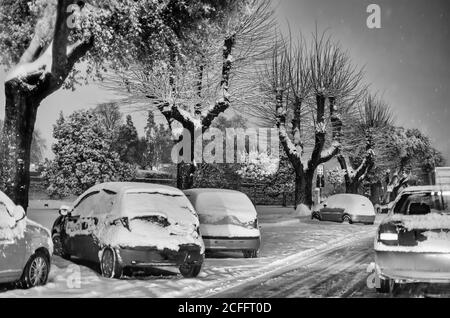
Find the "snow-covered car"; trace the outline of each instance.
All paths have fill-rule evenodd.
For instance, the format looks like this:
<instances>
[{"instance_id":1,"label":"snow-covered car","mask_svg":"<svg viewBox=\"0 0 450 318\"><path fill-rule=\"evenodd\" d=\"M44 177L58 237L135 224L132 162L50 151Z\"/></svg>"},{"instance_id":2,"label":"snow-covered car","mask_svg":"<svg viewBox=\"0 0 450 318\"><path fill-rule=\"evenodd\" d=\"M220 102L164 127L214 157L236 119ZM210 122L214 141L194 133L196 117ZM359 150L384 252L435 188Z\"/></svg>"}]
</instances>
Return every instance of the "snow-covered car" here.
<instances>
[{"instance_id":1,"label":"snow-covered car","mask_svg":"<svg viewBox=\"0 0 450 318\"><path fill-rule=\"evenodd\" d=\"M424 282L429 283L450 283L450 187L430 186L410 187L402 191L398 196L391 211L379 226L374 246L375 252L376 269L378 281L378 291L383 293L390 292L400 283Z\"/></svg>"},{"instance_id":2,"label":"snow-covered car","mask_svg":"<svg viewBox=\"0 0 450 318\"><path fill-rule=\"evenodd\" d=\"M343 222L351 224L355 223L374 224L376 215L374 207L371 201L366 197L360 195L350 194L338 194L329 197L324 202L313 208L313 211L311 215L312 219L317 219L321 221L326 221Z\"/></svg>"},{"instance_id":3,"label":"snow-covered car","mask_svg":"<svg viewBox=\"0 0 450 318\"><path fill-rule=\"evenodd\" d=\"M55 253L65 258L74 257L100 264L100 269L103 276L109 278L121 278L124 269L136 270L155 267L176 266L184 277L195 277L200 273L204 258L204 245L199 232L199 223L197 214L189 201L181 191L171 187L141 183L106 183L94 186L81 195L74 203L73 207L62 207L60 211L61 216L56 220L52 230L52 235L55 248Z\"/></svg>"},{"instance_id":4,"label":"snow-covered car","mask_svg":"<svg viewBox=\"0 0 450 318\"><path fill-rule=\"evenodd\" d=\"M51 264L51 256L53 252L53 245L49 231L40 225L30 220L26 217L24 209L20 206L16 206L4 193L0 192L0 283L15 283L24 288L28 288L45 285L47 282Z\"/></svg>"},{"instance_id":5,"label":"snow-covered car","mask_svg":"<svg viewBox=\"0 0 450 318\"><path fill-rule=\"evenodd\" d=\"M195 189L191 190L186 190L185 193L198 213L200 221L200 232L203 238L205 245L207 251L242 251L245 258L256 258L261 244L261 236L258 223L257 211L249 198L243 193L237 191L213 189Z\"/></svg>"}]
</instances>

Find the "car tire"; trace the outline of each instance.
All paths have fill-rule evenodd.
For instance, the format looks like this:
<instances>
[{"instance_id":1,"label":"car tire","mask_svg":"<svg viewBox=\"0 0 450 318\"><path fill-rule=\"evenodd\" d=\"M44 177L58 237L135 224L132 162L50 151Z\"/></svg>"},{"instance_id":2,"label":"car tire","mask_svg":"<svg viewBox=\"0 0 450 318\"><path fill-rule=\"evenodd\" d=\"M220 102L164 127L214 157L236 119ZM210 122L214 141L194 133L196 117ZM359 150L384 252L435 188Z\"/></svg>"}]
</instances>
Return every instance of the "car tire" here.
<instances>
[{"instance_id":1,"label":"car tire","mask_svg":"<svg viewBox=\"0 0 450 318\"><path fill-rule=\"evenodd\" d=\"M60 233L57 232L52 235L52 240L54 247L54 255L56 255L62 257L63 259L70 260L70 254L66 253L64 250L63 243L62 245L61 237Z\"/></svg>"},{"instance_id":2,"label":"car tire","mask_svg":"<svg viewBox=\"0 0 450 318\"><path fill-rule=\"evenodd\" d=\"M344 215L342 219L343 224L344 223L353 224L353 222L350 216L348 215Z\"/></svg>"},{"instance_id":3,"label":"car tire","mask_svg":"<svg viewBox=\"0 0 450 318\"><path fill-rule=\"evenodd\" d=\"M105 248L103 251L100 264L100 270L103 277L112 279L113 278L119 279L122 277L123 273L123 268L120 264L118 260L118 258L114 249L110 248Z\"/></svg>"},{"instance_id":4,"label":"car tire","mask_svg":"<svg viewBox=\"0 0 450 318\"><path fill-rule=\"evenodd\" d=\"M50 270L50 261L47 255L43 252L37 252L31 256L26 265L19 283L19 287L26 289L44 285L47 283Z\"/></svg>"},{"instance_id":5,"label":"car tire","mask_svg":"<svg viewBox=\"0 0 450 318\"><path fill-rule=\"evenodd\" d=\"M179 270L182 276L186 278L194 278L198 276L201 271L202 265L203 264L184 264L179 267Z\"/></svg>"},{"instance_id":6,"label":"car tire","mask_svg":"<svg viewBox=\"0 0 450 318\"><path fill-rule=\"evenodd\" d=\"M390 279L380 278L380 287L376 289L378 293L385 294L391 294L394 292L398 285L396 284L394 280Z\"/></svg>"},{"instance_id":7,"label":"car tire","mask_svg":"<svg viewBox=\"0 0 450 318\"><path fill-rule=\"evenodd\" d=\"M258 256L258 251L256 250L244 250L243 252L244 258L257 258Z\"/></svg>"}]
</instances>

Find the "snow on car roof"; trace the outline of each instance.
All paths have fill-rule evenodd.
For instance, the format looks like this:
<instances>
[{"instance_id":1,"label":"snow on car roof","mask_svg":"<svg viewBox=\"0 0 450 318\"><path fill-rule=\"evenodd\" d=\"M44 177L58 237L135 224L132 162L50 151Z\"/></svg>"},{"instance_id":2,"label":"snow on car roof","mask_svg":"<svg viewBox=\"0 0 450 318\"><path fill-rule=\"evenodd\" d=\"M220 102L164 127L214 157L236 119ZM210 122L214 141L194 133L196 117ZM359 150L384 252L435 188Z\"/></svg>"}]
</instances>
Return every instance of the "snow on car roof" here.
<instances>
[{"instance_id":1,"label":"snow on car roof","mask_svg":"<svg viewBox=\"0 0 450 318\"><path fill-rule=\"evenodd\" d=\"M164 194L173 195L178 195L183 196L183 192L176 188L168 186L163 185L146 183L132 182L111 182L105 183L98 184L90 188L81 195L77 199L73 204L75 207L81 199L85 197L86 194L98 191L105 190L116 192L118 194L128 192L142 191L147 192L160 192Z\"/></svg>"},{"instance_id":2,"label":"snow on car roof","mask_svg":"<svg viewBox=\"0 0 450 318\"><path fill-rule=\"evenodd\" d=\"M197 188L199 189L194 189L186 190L182 191L186 194L192 194L209 193L232 193L241 194L243 193L238 191L232 190L223 189L207 188Z\"/></svg>"},{"instance_id":3,"label":"snow on car roof","mask_svg":"<svg viewBox=\"0 0 450 318\"><path fill-rule=\"evenodd\" d=\"M422 192L441 191L450 191L450 186L444 185L427 185L425 186L414 186L408 187L402 190L400 193L405 193Z\"/></svg>"},{"instance_id":4,"label":"snow on car roof","mask_svg":"<svg viewBox=\"0 0 450 318\"><path fill-rule=\"evenodd\" d=\"M141 190L163 191L165 193L169 191L173 192L174 194L178 194L182 195L182 191L177 189L173 187L163 185L146 183L132 182L112 182L108 183L105 183L94 186L91 190L96 190L93 188L105 189L116 192L132 190L140 189Z\"/></svg>"},{"instance_id":5,"label":"snow on car roof","mask_svg":"<svg viewBox=\"0 0 450 318\"><path fill-rule=\"evenodd\" d=\"M328 199L333 198L342 198L350 200L367 201L371 201L366 197L361 195L353 194L348 194L344 193L342 194L336 194L329 197Z\"/></svg>"}]
</instances>

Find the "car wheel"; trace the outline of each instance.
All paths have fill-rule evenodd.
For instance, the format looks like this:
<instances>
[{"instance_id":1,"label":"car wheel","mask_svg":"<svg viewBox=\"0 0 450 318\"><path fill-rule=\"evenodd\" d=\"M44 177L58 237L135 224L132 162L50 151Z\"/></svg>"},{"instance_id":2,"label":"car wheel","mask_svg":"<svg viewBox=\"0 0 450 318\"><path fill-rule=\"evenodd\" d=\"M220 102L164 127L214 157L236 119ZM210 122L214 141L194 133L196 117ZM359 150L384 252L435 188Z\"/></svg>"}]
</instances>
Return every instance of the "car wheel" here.
<instances>
[{"instance_id":1,"label":"car wheel","mask_svg":"<svg viewBox=\"0 0 450 318\"><path fill-rule=\"evenodd\" d=\"M37 252L31 256L26 265L20 281L20 286L26 289L45 285L47 282L50 270L50 262L48 258L43 252Z\"/></svg>"},{"instance_id":2,"label":"car wheel","mask_svg":"<svg viewBox=\"0 0 450 318\"><path fill-rule=\"evenodd\" d=\"M201 270L202 266L201 264L184 264L179 267L180 272L184 278L194 278L198 276Z\"/></svg>"},{"instance_id":3,"label":"car wheel","mask_svg":"<svg viewBox=\"0 0 450 318\"><path fill-rule=\"evenodd\" d=\"M70 254L66 253L63 246L60 233L54 233L52 237L52 241L54 246L54 254L68 260L70 259Z\"/></svg>"},{"instance_id":4,"label":"car wheel","mask_svg":"<svg viewBox=\"0 0 450 318\"><path fill-rule=\"evenodd\" d=\"M387 294L392 294L396 288L397 286L397 285L393 279L388 279L380 278L380 287L376 289L378 293Z\"/></svg>"},{"instance_id":5,"label":"car wheel","mask_svg":"<svg viewBox=\"0 0 450 318\"><path fill-rule=\"evenodd\" d=\"M257 258L258 256L258 251L256 250L244 250L243 253L244 257L247 258Z\"/></svg>"},{"instance_id":6,"label":"car wheel","mask_svg":"<svg viewBox=\"0 0 450 318\"><path fill-rule=\"evenodd\" d=\"M123 273L123 269L119 262L117 258L117 256L114 250L110 248L105 248L102 254L102 256L100 266L101 273L103 277L108 278L121 278Z\"/></svg>"},{"instance_id":7,"label":"car wheel","mask_svg":"<svg viewBox=\"0 0 450 318\"><path fill-rule=\"evenodd\" d=\"M352 224L353 224L353 223L350 216L348 215L344 215L342 221L343 223Z\"/></svg>"}]
</instances>

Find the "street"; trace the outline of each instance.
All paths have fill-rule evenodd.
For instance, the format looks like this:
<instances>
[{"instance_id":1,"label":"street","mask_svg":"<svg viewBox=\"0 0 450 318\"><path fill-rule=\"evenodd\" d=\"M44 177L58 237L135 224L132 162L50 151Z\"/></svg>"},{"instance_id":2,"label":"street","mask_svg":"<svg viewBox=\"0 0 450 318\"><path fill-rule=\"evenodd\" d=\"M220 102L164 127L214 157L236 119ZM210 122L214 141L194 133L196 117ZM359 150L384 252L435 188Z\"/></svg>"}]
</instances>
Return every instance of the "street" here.
<instances>
[{"instance_id":1,"label":"street","mask_svg":"<svg viewBox=\"0 0 450 318\"><path fill-rule=\"evenodd\" d=\"M76 259L68 261L54 255L51 270L48 285L27 290L13 289L7 286L1 287L0 297L167 297L274 298L327 297L410 297L437 296L441 297L450 291L449 286L428 286L424 284L412 284L396 289L393 295L382 295L367 287L368 267L374 260L373 251L373 239L377 225L384 216L378 215L375 226L353 225L312 220L304 217L300 219L294 217L290 209L271 207L258 207L261 222L262 244L259 259L244 259L240 253L217 253L208 255L198 279L184 279L175 270L156 270L145 275L139 274L119 280L105 279L98 273L98 265L81 262ZM29 217L50 228L57 214L57 210L30 210Z\"/></svg>"}]
</instances>

